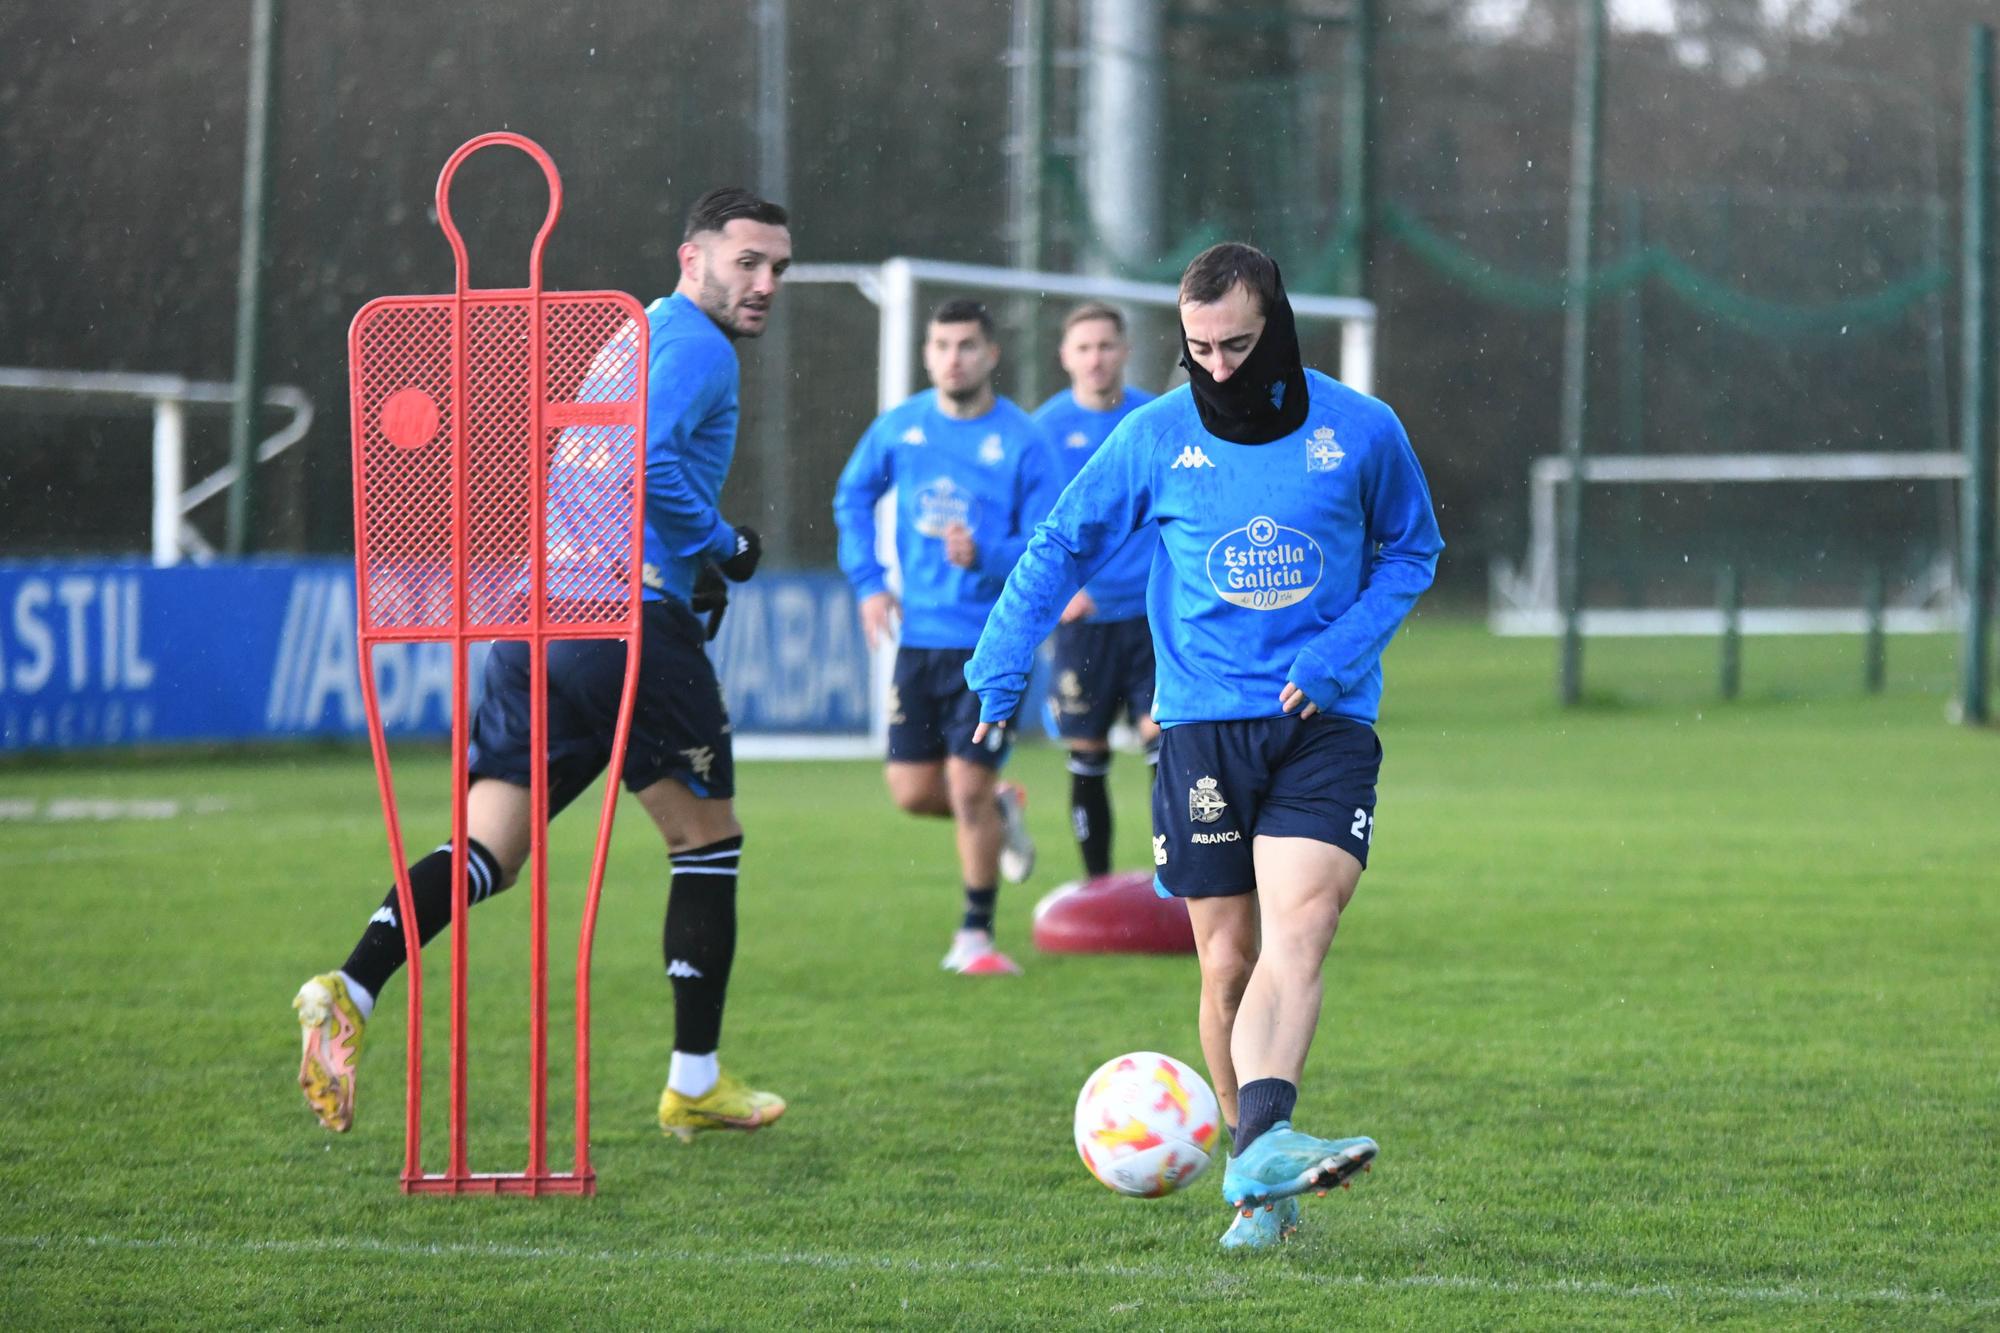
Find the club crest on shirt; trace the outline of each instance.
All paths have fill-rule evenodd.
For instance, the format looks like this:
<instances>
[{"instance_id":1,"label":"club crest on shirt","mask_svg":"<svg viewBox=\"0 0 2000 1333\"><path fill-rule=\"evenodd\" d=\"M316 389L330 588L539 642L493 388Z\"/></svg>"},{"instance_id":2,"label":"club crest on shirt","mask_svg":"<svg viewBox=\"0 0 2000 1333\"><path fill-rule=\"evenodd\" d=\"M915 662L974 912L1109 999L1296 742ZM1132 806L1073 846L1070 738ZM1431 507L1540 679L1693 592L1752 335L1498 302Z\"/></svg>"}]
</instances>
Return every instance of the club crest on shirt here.
<instances>
[{"instance_id":1,"label":"club crest on shirt","mask_svg":"<svg viewBox=\"0 0 2000 1333\"><path fill-rule=\"evenodd\" d=\"M1211 776L1203 776L1188 790L1189 816L1192 822L1209 823L1217 822L1227 807L1227 802L1218 789L1218 780Z\"/></svg>"},{"instance_id":2,"label":"club crest on shirt","mask_svg":"<svg viewBox=\"0 0 2000 1333\"><path fill-rule=\"evenodd\" d=\"M949 477L941 477L918 490L914 498L916 531L927 538L942 539L952 524L961 524L970 529L978 529L979 502L977 496L956 486Z\"/></svg>"},{"instance_id":3,"label":"club crest on shirt","mask_svg":"<svg viewBox=\"0 0 2000 1333\"><path fill-rule=\"evenodd\" d=\"M1089 438L1087 434L1079 429L1069 433L1065 439L1065 445L1070 448L1077 449L1088 447L1089 443Z\"/></svg>"},{"instance_id":4,"label":"club crest on shirt","mask_svg":"<svg viewBox=\"0 0 2000 1333\"><path fill-rule=\"evenodd\" d=\"M997 432L987 435L981 442L978 455L981 462L989 466L998 464L1005 458L1005 451L1001 437Z\"/></svg>"},{"instance_id":5,"label":"club crest on shirt","mask_svg":"<svg viewBox=\"0 0 2000 1333\"><path fill-rule=\"evenodd\" d=\"M900 438L901 443L912 445L922 445L926 443L926 438L921 425L913 425L904 432Z\"/></svg>"},{"instance_id":6,"label":"club crest on shirt","mask_svg":"<svg viewBox=\"0 0 2000 1333\"><path fill-rule=\"evenodd\" d=\"M1264 611L1292 606L1310 595L1323 575L1325 560L1323 551L1309 534L1259 515L1240 528L1225 534L1210 547L1206 562L1207 575L1218 597L1232 605Z\"/></svg>"},{"instance_id":7,"label":"club crest on shirt","mask_svg":"<svg viewBox=\"0 0 2000 1333\"><path fill-rule=\"evenodd\" d=\"M1306 447L1306 465L1308 473L1329 472L1337 469L1347 455L1337 442L1332 428L1322 426L1314 432Z\"/></svg>"}]
</instances>

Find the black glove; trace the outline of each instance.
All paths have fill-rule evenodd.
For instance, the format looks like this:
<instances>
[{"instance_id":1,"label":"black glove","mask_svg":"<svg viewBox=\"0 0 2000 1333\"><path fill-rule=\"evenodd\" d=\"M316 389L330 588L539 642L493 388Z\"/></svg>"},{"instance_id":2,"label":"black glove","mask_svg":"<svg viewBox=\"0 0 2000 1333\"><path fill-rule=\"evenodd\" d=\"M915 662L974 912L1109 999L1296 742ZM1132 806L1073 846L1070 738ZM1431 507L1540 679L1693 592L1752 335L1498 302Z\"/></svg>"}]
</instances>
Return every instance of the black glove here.
<instances>
[{"instance_id":1,"label":"black glove","mask_svg":"<svg viewBox=\"0 0 2000 1333\"><path fill-rule=\"evenodd\" d=\"M746 526L736 526L735 531L735 546L733 554L718 563L719 570L731 581L742 582L749 580L755 572L761 558L761 540L755 530Z\"/></svg>"},{"instance_id":2,"label":"black glove","mask_svg":"<svg viewBox=\"0 0 2000 1333\"><path fill-rule=\"evenodd\" d=\"M714 563L704 563L697 575L690 597L690 607L699 616L706 616L706 640L713 641L717 636L728 602L727 586L721 571Z\"/></svg>"}]
</instances>

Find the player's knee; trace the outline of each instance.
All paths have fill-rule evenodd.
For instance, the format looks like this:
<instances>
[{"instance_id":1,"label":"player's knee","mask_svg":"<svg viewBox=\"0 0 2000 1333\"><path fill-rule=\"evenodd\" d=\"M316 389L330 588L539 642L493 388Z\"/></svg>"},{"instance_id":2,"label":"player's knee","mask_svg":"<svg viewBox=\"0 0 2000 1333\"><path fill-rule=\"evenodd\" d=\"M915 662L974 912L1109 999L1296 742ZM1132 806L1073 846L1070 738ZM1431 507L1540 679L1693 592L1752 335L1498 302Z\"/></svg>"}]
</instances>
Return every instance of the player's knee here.
<instances>
[{"instance_id":1,"label":"player's knee","mask_svg":"<svg viewBox=\"0 0 2000 1333\"><path fill-rule=\"evenodd\" d=\"M949 808L954 818L962 823L979 823L991 820L997 822L1000 817L995 798L997 785L990 773L982 771L976 775L956 776L948 785Z\"/></svg>"},{"instance_id":2,"label":"player's knee","mask_svg":"<svg viewBox=\"0 0 2000 1333\"><path fill-rule=\"evenodd\" d=\"M1211 996L1233 1002L1242 996L1257 962L1258 954L1254 942L1212 942L1212 947L1203 951L1199 959L1203 990Z\"/></svg>"}]
</instances>

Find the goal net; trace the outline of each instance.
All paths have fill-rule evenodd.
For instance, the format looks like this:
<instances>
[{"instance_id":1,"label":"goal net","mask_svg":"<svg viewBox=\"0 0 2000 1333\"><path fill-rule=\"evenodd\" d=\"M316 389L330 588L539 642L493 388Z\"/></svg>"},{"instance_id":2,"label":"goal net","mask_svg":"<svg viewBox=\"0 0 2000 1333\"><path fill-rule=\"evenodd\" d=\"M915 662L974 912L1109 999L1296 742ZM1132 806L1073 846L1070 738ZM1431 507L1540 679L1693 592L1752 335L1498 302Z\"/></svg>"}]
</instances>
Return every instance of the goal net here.
<instances>
[{"instance_id":1,"label":"goal net","mask_svg":"<svg viewBox=\"0 0 2000 1333\"><path fill-rule=\"evenodd\" d=\"M836 550L830 504L839 471L871 419L926 386L919 349L929 313L946 300L967 297L986 303L996 322L1002 353L996 387L1030 413L1067 382L1056 362L1062 319L1080 301L1103 300L1125 313L1131 347L1127 382L1158 393L1180 382L1175 285L897 257L877 265L801 264L790 268L772 330L744 355L742 444L725 500L725 513L758 513L787 546L777 557L793 567L824 570L834 567ZM747 757L879 756L886 739L886 691L893 650L870 654L860 668L868 680L865 724L841 731L736 716L737 751ZM1295 291L1291 296L1306 362L1368 392L1374 382L1376 313L1371 301ZM802 605L792 623L810 628L820 646L776 642L783 631L751 615L740 624L757 642L735 640L735 603L715 645L718 668L735 712L741 694L731 681L760 670L751 652L785 653L851 681L855 673L834 661L837 654L860 652L858 627L850 639L827 628L838 617L854 623L851 599L807 613ZM878 508L878 544L894 580L892 496ZM827 595L845 599L845 585L837 584ZM740 590L754 598L761 578Z\"/></svg>"},{"instance_id":2,"label":"goal net","mask_svg":"<svg viewBox=\"0 0 2000 1333\"><path fill-rule=\"evenodd\" d=\"M1863 633L1870 628L1872 600L1888 633L1935 633L1955 629L1961 600L1955 571L1957 489L1966 474L1963 456L1946 452L1600 455L1583 460L1584 524L1581 631L1593 636L1708 636L1723 632L1726 617L1716 592L1724 570L1733 572L1741 590L1740 633L1762 635ZM1490 570L1489 625L1499 635L1560 634L1558 495L1571 476L1567 459L1548 455L1530 466L1527 554L1520 564L1497 559Z\"/></svg>"}]
</instances>

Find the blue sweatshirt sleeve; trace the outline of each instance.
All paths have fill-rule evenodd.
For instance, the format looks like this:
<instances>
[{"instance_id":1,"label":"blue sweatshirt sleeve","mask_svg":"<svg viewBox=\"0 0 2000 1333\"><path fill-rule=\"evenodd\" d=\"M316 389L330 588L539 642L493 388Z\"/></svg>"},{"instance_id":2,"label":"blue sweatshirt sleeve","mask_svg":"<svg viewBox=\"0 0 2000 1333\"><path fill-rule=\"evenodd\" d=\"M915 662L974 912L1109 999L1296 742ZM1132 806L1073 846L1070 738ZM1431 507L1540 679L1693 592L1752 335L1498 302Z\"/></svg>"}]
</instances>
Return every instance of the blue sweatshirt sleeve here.
<instances>
[{"instance_id":1,"label":"blue sweatshirt sleeve","mask_svg":"<svg viewBox=\"0 0 2000 1333\"><path fill-rule=\"evenodd\" d=\"M1060 497L1032 536L1012 570L965 669L966 681L981 698L981 721L992 722L1012 718L1026 685L1035 652L1089 572L1152 516L1151 438L1122 424L1068 486L1061 489L1052 472L1042 485L1058 487Z\"/></svg>"},{"instance_id":2,"label":"blue sweatshirt sleeve","mask_svg":"<svg viewBox=\"0 0 2000 1333\"><path fill-rule=\"evenodd\" d=\"M1324 710L1368 674L1422 593L1431 585L1443 543L1424 476L1401 424L1388 414L1383 432L1367 455L1362 484L1368 558L1366 584L1357 601L1299 651L1288 679Z\"/></svg>"},{"instance_id":3,"label":"blue sweatshirt sleeve","mask_svg":"<svg viewBox=\"0 0 2000 1333\"><path fill-rule=\"evenodd\" d=\"M653 344L648 379L648 441L645 506L649 522L673 556L725 559L735 550L734 528L690 486L682 461L694 428L715 407L719 362L694 359L701 354L686 341L662 339Z\"/></svg>"},{"instance_id":4,"label":"blue sweatshirt sleeve","mask_svg":"<svg viewBox=\"0 0 2000 1333\"><path fill-rule=\"evenodd\" d=\"M1014 509L1007 534L983 546L977 554L980 569L996 573L1011 571L1018 562L1037 526L1048 516L1063 488L1060 461L1042 429L1038 425L1021 457L1015 480Z\"/></svg>"},{"instance_id":5,"label":"blue sweatshirt sleeve","mask_svg":"<svg viewBox=\"0 0 2000 1333\"><path fill-rule=\"evenodd\" d=\"M863 435L837 481L833 507L838 535L837 559L858 601L885 590L887 571L877 557L875 506L893 484L892 456L887 441L890 437L879 418Z\"/></svg>"}]
</instances>

